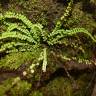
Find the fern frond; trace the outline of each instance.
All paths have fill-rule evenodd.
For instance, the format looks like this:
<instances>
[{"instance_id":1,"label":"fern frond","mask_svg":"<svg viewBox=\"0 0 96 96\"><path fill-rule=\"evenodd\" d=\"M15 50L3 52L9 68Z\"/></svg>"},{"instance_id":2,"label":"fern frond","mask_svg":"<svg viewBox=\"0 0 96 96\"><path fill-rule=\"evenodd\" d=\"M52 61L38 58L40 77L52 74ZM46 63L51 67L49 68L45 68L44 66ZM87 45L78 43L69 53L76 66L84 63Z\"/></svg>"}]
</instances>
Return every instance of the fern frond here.
<instances>
[{"instance_id":1,"label":"fern frond","mask_svg":"<svg viewBox=\"0 0 96 96\"><path fill-rule=\"evenodd\" d=\"M11 48L11 49L16 47L17 46L23 46L21 47L25 46L29 46L29 44L27 43L13 42L11 42L1 45L0 52L2 52L6 50Z\"/></svg>"},{"instance_id":2,"label":"fern frond","mask_svg":"<svg viewBox=\"0 0 96 96\"><path fill-rule=\"evenodd\" d=\"M66 20L66 17L68 17L71 10L72 10L73 0L69 0L71 1L69 2L67 7L65 11L63 16L61 16L60 20L63 21L61 20Z\"/></svg>"},{"instance_id":3,"label":"fern frond","mask_svg":"<svg viewBox=\"0 0 96 96\"><path fill-rule=\"evenodd\" d=\"M51 32L48 36L49 38L54 37L61 34L62 36L65 31L66 33L66 30L62 29L58 29L60 30L53 30L52 33Z\"/></svg>"},{"instance_id":4,"label":"fern frond","mask_svg":"<svg viewBox=\"0 0 96 96\"><path fill-rule=\"evenodd\" d=\"M35 45L28 45L30 44L26 45L27 44L23 45L23 42L21 46L20 44L18 49L14 48L16 47L10 48L8 49L10 50L6 50L6 53L12 53L16 52L14 53L19 52L27 52L25 51L30 52L31 52L35 50L39 47L41 46Z\"/></svg>"},{"instance_id":5,"label":"fern frond","mask_svg":"<svg viewBox=\"0 0 96 96\"><path fill-rule=\"evenodd\" d=\"M73 1L74 0L70 0L70 2L69 2L67 7L64 13L57 22L56 25L55 29L59 29L62 25L65 20L66 23L67 19L68 15L69 16L72 9Z\"/></svg>"},{"instance_id":6,"label":"fern frond","mask_svg":"<svg viewBox=\"0 0 96 96\"><path fill-rule=\"evenodd\" d=\"M49 34L48 39L49 37L48 44L51 45L56 44L61 41L62 38L69 36L73 36L79 33L83 33L90 37L96 44L96 39L90 34L92 33L90 33L84 28L72 28L74 29L67 30L61 29L57 30L53 30L53 32Z\"/></svg>"},{"instance_id":7,"label":"fern frond","mask_svg":"<svg viewBox=\"0 0 96 96\"><path fill-rule=\"evenodd\" d=\"M33 37L35 41L36 40L39 44L41 37L41 36L43 29L42 31L43 26L42 25L37 23L38 24L34 24L33 27L32 29L31 27L30 33L32 37L32 39Z\"/></svg>"},{"instance_id":8,"label":"fern frond","mask_svg":"<svg viewBox=\"0 0 96 96\"><path fill-rule=\"evenodd\" d=\"M23 35L16 31L12 31L14 32L3 32L0 37L0 41L1 40L8 38L14 38L24 41L30 42L31 44L36 43L37 43L33 38L25 35Z\"/></svg>"},{"instance_id":9,"label":"fern frond","mask_svg":"<svg viewBox=\"0 0 96 96\"><path fill-rule=\"evenodd\" d=\"M30 20L27 19L26 16L20 14L16 14L12 12L7 12L3 15L3 18L0 19L6 19L6 18L9 18L11 19L13 18L20 20L29 28L31 28L33 25ZM1 16L2 17L2 16Z\"/></svg>"},{"instance_id":10,"label":"fern frond","mask_svg":"<svg viewBox=\"0 0 96 96\"><path fill-rule=\"evenodd\" d=\"M32 36L32 38L33 38L39 42L40 41L39 38L42 32L42 30L43 26L40 24L33 24L32 28L29 30L28 30L26 26L22 25L19 25L15 23L4 22L4 24L6 24L8 26L7 31L12 31L17 30L21 33L23 33L28 36Z\"/></svg>"},{"instance_id":11,"label":"fern frond","mask_svg":"<svg viewBox=\"0 0 96 96\"><path fill-rule=\"evenodd\" d=\"M7 28L7 32L10 32L16 30L20 31L20 33L24 33L26 35L31 36L29 31L25 28L23 26L19 26L16 24L12 24Z\"/></svg>"},{"instance_id":12,"label":"fern frond","mask_svg":"<svg viewBox=\"0 0 96 96\"><path fill-rule=\"evenodd\" d=\"M22 25L15 23L10 23L6 22L7 24L5 25L8 25L7 31L12 31L17 30L21 32L19 33L23 33L29 36L32 36L32 38L40 37L41 34L43 30L42 31L43 26L41 24L37 23L38 24L33 24L32 28L31 28L29 31L27 27L21 24Z\"/></svg>"},{"instance_id":13,"label":"fern frond","mask_svg":"<svg viewBox=\"0 0 96 96\"><path fill-rule=\"evenodd\" d=\"M7 31L8 32L12 31L18 27L18 25L16 24L10 24L10 26L8 26Z\"/></svg>"},{"instance_id":14,"label":"fern frond","mask_svg":"<svg viewBox=\"0 0 96 96\"><path fill-rule=\"evenodd\" d=\"M90 37L96 44L96 39L90 34L92 33L90 33L84 28L73 28L75 29L67 30L66 31L65 35L67 32L68 36L71 36L78 33L83 33Z\"/></svg>"},{"instance_id":15,"label":"fern frond","mask_svg":"<svg viewBox=\"0 0 96 96\"><path fill-rule=\"evenodd\" d=\"M60 30L55 30L51 33L48 35L48 39L49 38L47 41L49 45L53 45L59 42L59 39L64 38L66 36L62 34L66 31L62 29Z\"/></svg>"},{"instance_id":16,"label":"fern frond","mask_svg":"<svg viewBox=\"0 0 96 96\"><path fill-rule=\"evenodd\" d=\"M43 50L43 55L44 53L43 58L42 70L44 72L46 72L47 60L47 51L45 47Z\"/></svg>"}]
</instances>

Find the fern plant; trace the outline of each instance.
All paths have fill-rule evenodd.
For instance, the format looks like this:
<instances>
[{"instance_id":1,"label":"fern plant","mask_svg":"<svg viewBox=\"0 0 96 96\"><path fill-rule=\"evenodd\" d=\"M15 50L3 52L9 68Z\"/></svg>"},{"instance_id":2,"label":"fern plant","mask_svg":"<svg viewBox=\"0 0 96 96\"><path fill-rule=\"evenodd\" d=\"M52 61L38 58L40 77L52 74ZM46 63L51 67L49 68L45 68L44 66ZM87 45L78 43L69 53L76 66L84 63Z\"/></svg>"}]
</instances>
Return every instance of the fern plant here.
<instances>
[{"instance_id":1,"label":"fern plant","mask_svg":"<svg viewBox=\"0 0 96 96\"><path fill-rule=\"evenodd\" d=\"M6 25L6 31L0 33L0 53L6 52L6 53L22 51L20 52L25 51L30 51L30 52L35 50L35 49L40 47L41 45L42 47L43 42L45 42L49 45L47 46L51 46L55 44L63 44L62 40L64 40L62 39L69 36L73 36L77 34L78 33L83 33L90 37L96 44L96 39L84 28L75 28L67 30L62 28L61 29L62 23L65 19L66 21L66 18L69 14L71 10L71 7L73 3L73 0L71 0L69 3L67 8L64 14L56 24L56 25L52 32L49 33L49 34L44 30L42 25L37 23L38 24L34 24L29 20L28 20L26 16L16 13L11 12L7 12L4 14L0 14L0 22L5 25ZM46 57L47 59L47 51L45 47L42 48L44 48L43 52L43 56L42 61L43 59L43 65L42 69L45 73L46 71L47 61Z\"/></svg>"},{"instance_id":2,"label":"fern plant","mask_svg":"<svg viewBox=\"0 0 96 96\"><path fill-rule=\"evenodd\" d=\"M5 15L1 14L0 16L0 20L5 22L3 22L7 27L7 28L6 32L2 32L0 35L0 41L2 42L3 39L4 41L1 45L0 52L4 52L8 53L12 52L29 51L33 51L34 48L34 51L36 47L37 49L39 45L40 47L40 41L42 38L42 25L38 24L33 24L24 16L20 14L16 14L11 12L6 12L8 13L3 14ZM19 21L19 23L11 22L7 22L6 19L12 19L10 20L14 19ZM42 70L45 70L43 67ZM44 62L46 62L45 60L44 58ZM45 51L44 52L45 54Z\"/></svg>"}]
</instances>

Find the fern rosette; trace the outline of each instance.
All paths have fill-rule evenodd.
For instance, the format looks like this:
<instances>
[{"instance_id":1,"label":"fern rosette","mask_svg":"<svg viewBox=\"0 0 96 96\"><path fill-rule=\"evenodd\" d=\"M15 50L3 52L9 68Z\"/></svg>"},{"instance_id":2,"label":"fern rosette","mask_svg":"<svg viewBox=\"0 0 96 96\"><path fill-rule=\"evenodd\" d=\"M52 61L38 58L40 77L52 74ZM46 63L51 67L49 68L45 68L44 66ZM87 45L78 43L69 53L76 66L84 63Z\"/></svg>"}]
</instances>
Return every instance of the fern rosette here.
<instances>
[{"instance_id":1,"label":"fern rosette","mask_svg":"<svg viewBox=\"0 0 96 96\"><path fill-rule=\"evenodd\" d=\"M71 10L71 7L73 3L73 0L71 0L69 3L67 8L64 14L57 23L55 28L54 28L52 32L50 32L50 33L45 30L44 30L42 25L37 23L38 24L34 24L25 16L17 13L17 14L13 12L7 12L4 14L0 14L0 20L1 24L5 25L5 27L4 31L0 33L0 53L6 52L4 53L16 52L29 51L34 52L37 48L41 48L44 49L43 52L42 58L41 60L37 60L38 62L36 63L41 63L39 62L43 61L43 65L42 69L45 73L46 72L47 58L47 48L45 46L46 46L47 43L47 47L49 46L53 46L57 44L63 44L64 38L70 37L79 34L77 33L82 33L86 34L86 36L90 37L96 44L96 39L84 28L77 28L69 29L65 29L60 26L62 26L62 22L65 22L67 19ZM44 46L42 46L42 45L46 45Z\"/></svg>"},{"instance_id":2,"label":"fern rosette","mask_svg":"<svg viewBox=\"0 0 96 96\"><path fill-rule=\"evenodd\" d=\"M0 21L2 21L4 25L5 24L7 26L7 30L6 31L1 33L0 36L0 41L3 41L1 40L5 41L5 42L1 44L0 52L4 52L4 51L8 50L12 49L11 50L17 47L18 50L21 46L24 52L24 47L28 46L31 47L31 48L28 48L31 49L32 47L32 45L35 46L33 45L38 45L40 42L42 29L42 25L38 24L32 24L24 15L12 13L13 12L7 12L3 15L2 13L0 16ZM10 22L8 21L7 23L7 20L10 20ZM19 23L16 23L17 20ZM14 22L11 21L13 20ZM21 51L20 49L19 51ZM28 50L30 51L32 50Z\"/></svg>"}]
</instances>

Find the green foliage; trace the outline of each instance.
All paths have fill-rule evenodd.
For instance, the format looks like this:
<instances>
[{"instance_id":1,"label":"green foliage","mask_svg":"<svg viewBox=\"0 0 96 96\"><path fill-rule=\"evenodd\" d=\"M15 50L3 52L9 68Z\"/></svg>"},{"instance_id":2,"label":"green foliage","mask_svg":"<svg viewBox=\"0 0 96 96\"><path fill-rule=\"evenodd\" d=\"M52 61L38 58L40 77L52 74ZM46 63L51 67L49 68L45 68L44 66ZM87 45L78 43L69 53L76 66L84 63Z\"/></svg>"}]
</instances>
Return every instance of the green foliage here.
<instances>
[{"instance_id":1,"label":"green foliage","mask_svg":"<svg viewBox=\"0 0 96 96\"><path fill-rule=\"evenodd\" d=\"M71 0L68 5L67 9L66 9L64 14L58 21L53 31L48 34L46 31L47 30L43 30L43 26L40 24L33 24L26 16L16 13L18 14L11 12L7 12L3 14L0 14L0 18L1 24L5 25L6 26L4 31L0 33L0 53L4 53L17 52L27 52L25 51L34 52L37 48L41 49L44 48L43 53L40 51L43 55L42 56L38 55L37 58L41 57L42 57L41 60L40 60L37 59L37 62L35 62L40 64L41 61L43 62L42 65L42 69L45 73L46 71L47 61L47 57L46 44L49 46L55 45L58 44L64 44L64 38L75 36L79 33L83 33L87 35L85 36L89 36L96 44L96 39L84 28L79 28L67 29L61 28L62 24L62 23L66 21L68 16L70 15L70 12L72 8L73 0ZM21 61L18 60L19 56L18 54L18 58L13 59L11 56L7 56L6 58L8 59L2 59L1 62L0 66L1 68L4 67L4 68L9 67L11 69L17 69L25 60L26 59L22 59ZM22 57L27 58L28 55L24 54L27 55ZM14 64L14 62L16 62L19 64ZM16 55L15 53L14 55ZM29 57L31 57L30 55ZM6 61L7 60L9 61ZM14 65L16 66L13 66Z\"/></svg>"},{"instance_id":2,"label":"green foliage","mask_svg":"<svg viewBox=\"0 0 96 96\"><path fill-rule=\"evenodd\" d=\"M13 52L27 51L31 51L31 52L35 50L36 48L42 46L43 42L46 42L50 47L50 45L59 44L63 44L64 37L65 38L66 38L70 36L76 36L77 33L83 33L90 37L96 44L96 40L86 29L82 28L75 28L68 30L60 28L61 24L58 28L56 24L56 26L50 34L46 33L46 31L43 31L42 26L43 25L38 24L34 24L23 15L19 14L16 14L12 12L6 12L5 14L1 14L0 16L0 20L1 20L3 24L7 26L7 28L5 32L1 32L0 37L0 44L1 46L0 51L1 53L4 52L8 53ZM45 70L46 70L47 61L46 57L47 59L47 54L45 55L44 56L45 59L41 59L43 60L43 65L42 69ZM2 67L6 66L7 67L14 62L14 58L13 60L12 58L9 65L8 62L4 65L3 66L1 62L1 65ZM17 69L20 65L17 64L15 67L10 66L11 70L13 68ZM66 13L67 15L65 16L67 16L70 10ZM43 54L47 53L45 52L45 50ZM17 60L16 58L15 62ZM6 62L6 60L3 61Z\"/></svg>"},{"instance_id":3,"label":"green foliage","mask_svg":"<svg viewBox=\"0 0 96 96\"><path fill-rule=\"evenodd\" d=\"M25 64L30 60L35 58L35 55L32 54L32 52L25 52L21 53L23 52L19 52L17 53L12 53L6 56L0 60L0 68L5 68L13 70L14 69L15 70L21 66L23 64L27 65ZM34 56L34 57L33 58L33 56Z\"/></svg>"},{"instance_id":4,"label":"green foliage","mask_svg":"<svg viewBox=\"0 0 96 96\"><path fill-rule=\"evenodd\" d=\"M54 32L50 33L48 37L49 37L48 43L51 45L61 43L61 42L64 37L73 36L74 36L78 33L83 33L90 37L96 44L96 39L84 28L72 28L74 29L67 30L61 29L57 29L56 31L56 29L52 31Z\"/></svg>"},{"instance_id":5,"label":"green foliage","mask_svg":"<svg viewBox=\"0 0 96 96\"><path fill-rule=\"evenodd\" d=\"M64 22L65 23L67 20L68 15L69 16L72 9L73 1L74 0L70 0L70 2L69 2L67 7L64 13L61 17L60 20L58 20L56 24L56 28L60 28Z\"/></svg>"},{"instance_id":6,"label":"green foliage","mask_svg":"<svg viewBox=\"0 0 96 96\"><path fill-rule=\"evenodd\" d=\"M28 49L30 52L33 46L30 46L35 44L39 45L36 43L40 43L40 37L41 39L40 35L42 31L42 26L39 24L33 24L24 16L20 14L16 14L11 12L6 12L3 16L1 13L0 20L3 21L4 21L4 23L7 27L7 28L6 32L2 32L0 35L0 41L3 40L5 40L4 44L1 45L1 47L0 52L4 51L8 49L14 50L15 47L19 46L23 47L23 50L18 50L20 51L24 51L24 49L27 45L27 48L29 45L29 50L28 47L25 51ZM13 23L12 20L12 19L19 20L20 23L21 21L21 25L17 23ZM12 41L11 42L7 42L5 41L9 39L12 38ZM7 22L6 19L11 19L11 22Z\"/></svg>"},{"instance_id":7,"label":"green foliage","mask_svg":"<svg viewBox=\"0 0 96 96\"><path fill-rule=\"evenodd\" d=\"M14 77L16 78L10 78L2 82L2 84L0 86L0 96L5 96L6 94L10 94L10 96L26 96L27 95L29 90L30 90L31 86L31 84L26 81L22 80L21 81L19 77Z\"/></svg>"},{"instance_id":8,"label":"green foliage","mask_svg":"<svg viewBox=\"0 0 96 96\"><path fill-rule=\"evenodd\" d=\"M32 92L29 96L43 96L43 94L42 93L38 91L36 91Z\"/></svg>"},{"instance_id":9,"label":"green foliage","mask_svg":"<svg viewBox=\"0 0 96 96\"><path fill-rule=\"evenodd\" d=\"M62 23L65 18L66 21L66 17L68 17L71 10L71 7L73 3L73 0L71 0L69 3L67 8L64 14L60 19L59 26L58 25L58 21L56 25L56 26L50 34L46 33L47 32L42 30L42 25L40 24L34 24L23 15L19 14L16 14L12 12L6 12L5 14L1 14L0 16L0 20L7 26L7 30L6 31L1 33L0 36L0 41L4 40L3 41L5 42L2 42L0 50L0 52L5 52L3 51L10 52L11 49L11 52L17 51L15 52L22 51L31 51L35 46L35 48L39 46L38 45L42 44L41 40L42 41L47 42L49 46L52 45L56 44L61 43L62 39L69 36L73 36L77 34L78 33L83 33L87 35L95 42L96 42L95 38L85 29L83 28L74 28L69 30L63 29L61 29ZM9 42L7 41L8 39L9 41Z\"/></svg>"},{"instance_id":10,"label":"green foliage","mask_svg":"<svg viewBox=\"0 0 96 96\"><path fill-rule=\"evenodd\" d=\"M23 64L27 66L27 68L23 70L22 71L22 76L28 79L27 77L31 78L33 81L32 76L35 77L36 80L41 78L40 75L40 71L38 71L38 68L42 70L44 72L46 72L46 67L48 64L48 54L49 56L47 49L51 50L50 48L56 45L61 44L63 45L65 41L66 38L77 36L80 32L81 33L92 39L92 41L96 43L96 41L95 37L90 34L85 28L79 28L68 29L62 28L62 24L66 22L68 17L70 14L72 9L73 1L74 0L70 0L70 1L68 4L68 6L63 15L57 22L55 27L52 32L48 32L45 30L44 30L42 25L37 23L35 24L34 24L25 16L24 15L12 12L7 12L3 14L0 14L0 24L4 26L4 30L1 32L0 33L0 54L5 53L10 53L0 59L0 68L10 69L13 70L17 70L21 65L21 68ZM24 96L28 95L28 90L29 92L32 84L29 83L22 80L20 80L20 78L14 78L4 81L0 87L0 96L4 96L7 91L9 95L16 96ZM74 61L78 60L78 63L93 64L88 60L83 59L85 58L78 58L81 56L76 57L72 57L65 54L63 55L60 54L56 57L60 57L62 60L67 61L74 60ZM31 92L33 93L29 95L31 96L42 96L42 93L38 92ZM84 51L78 43L78 46L71 42L72 44L70 45L74 46L79 49L78 47L80 47L83 53ZM70 89L68 86L68 90L70 91ZM36 74L34 72L38 72ZM34 74L36 75L34 76L33 76ZM53 88L55 88L54 85Z\"/></svg>"},{"instance_id":11,"label":"green foliage","mask_svg":"<svg viewBox=\"0 0 96 96\"><path fill-rule=\"evenodd\" d=\"M42 48L37 49L39 48L35 49L30 50L33 52L25 51L27 52L12 52L11 50L11 53L6 55L6 56L1 59L0 60L0 68L2 68L7 69L5 68L13 70L14 69L15 70L19 68L22 64L26 65L31 64L27 62L31 61L34 62L38 59L36 58L39 58L40 53L42 52Z\"/></svg>"},{"instance_id":12,"label":"green foliage","mask_svg":"<svg viewBox=\"0 0 96 96\"><path fill-rule=\"evenodd\" d=\"M55 80L52 80L45 86L40 89L40 90L44 95L45 96L86 96L86 94L90 94L90 87L89 89L86 93L86 88L88 85L90 81L91 76L92 78L92 72L91 74L89 73L83 73L85 74L81 74L76 77L78 78L75 78L75 84L73 84L71 80L70 80L66 77L58 77L53 79ZM73 88L78 88L78 90L77 90ZM73 85L77 84L76 85L76 86ZM78 72L77 74L79 74ZM77 91L74 91L75 90Z\"/></svg>"},{"instance_id":13,"label":"green foliage","mask_svg":"<svg viewBox=\"0 0 96 96\"><path fill-rule=\"evenodd\" d=\"M10 91L10 95L13 96L26 96L29 92L31 88L31 84L26 81L22 80L20 81L16 84L17 85L13 87Z\"/></svg>"},{"instance_id":14,"label":"green foliage","mask_svg":"<svg viewBox=\"0 0 96 96\"><path fill-rule=\"evenodd\" d=\"M12 86L12 84L11 84L13 80L14 79L8 79L4 82L2 83L4 84L0 85L0 95L3 96L4 96L4 95Z\"/></svg>"}]
</instances>

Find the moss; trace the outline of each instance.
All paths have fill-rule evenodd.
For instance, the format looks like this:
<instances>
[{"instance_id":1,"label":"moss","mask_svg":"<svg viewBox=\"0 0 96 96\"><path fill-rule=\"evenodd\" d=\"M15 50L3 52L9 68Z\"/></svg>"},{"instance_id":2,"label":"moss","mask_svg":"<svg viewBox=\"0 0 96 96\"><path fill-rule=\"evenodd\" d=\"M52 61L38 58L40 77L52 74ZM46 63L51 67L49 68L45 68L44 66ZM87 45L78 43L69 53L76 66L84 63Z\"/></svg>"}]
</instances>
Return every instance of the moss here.
<instances>
[{"instance_id":1,"label":"moss","mask_svg":"<svg viewBox=\"0 0 96 96\"><path fill-rule=\"evenodd\" d=\"M29 94L30 88L31 88L31 84L26 81L22 81L24 80L21 81L16 84L17 85L12 88L11 89L9 93L7 93L11 95L9 96L27 96L25 95Z\"/></svg>"},{"instance_id":2,"label":"moss","mask_svg":"<svg viewBox=\"0 0 96 96\"><path fill-rule=\"evenodd\" d=\"M76 78L75 81L75 86L74 84L69 78L63 77L58 77L48 83L47 86L41 88L40 90L43 94L45 96L86 96L84 95L89 96L90 96L89 93L90 95L90 90L86 95L86 91L89 91L86 89L90 81L91 77L92 74L86 73L84 74L80 74L82 75L77 74L79 75L72 78Z\"/></svg>"},{"instance_id":3,"label":"moss","mask_svg":"<svg viewBox=\"0 0 96 96\"><path fill-rule=\"evenodd\" d=\"M77 73L79 74L76 73L76 76L72 76L75 78L75 83L70 80L69 78L65 77L57 77L50 81L46 86L42 87L41 88L37 90L33 90L31 89L32 87L32 83L28 83L28 81L22 80L18 77L12 78L10 78L4 81L0 84L0 95L3 96L6 94L10 95L11 96L27 96L25 95L30 96L66 96L64 95L69 96L90 96L89 93L90 95L90 91L87 91L91 89L88 89L88 87L90 80L92 76L92 74L90 73L81 74Z\"/></svg>"},{"instance_id":4,"label":"moss","mask_svg":"<svg viewBox=\"0 0 96 96\"><path fill-rule=\"evenodd\" d=\"M62 96L66 95L67 96L72 96L72 92L72 88L70 84L71 84L69 80L67 78L59 77L60 78L56 78L52 81L45 87L44 87L41 89L44 95L45 96ZM71 94L71 95L70 95L70 94Z\"/></svg>"},{"instance_id":5,"label":"moss","mask_svg":"<svg viewBox=\"0 0 96 96\"><path fill-rule=\"evenodd\" d=\"M39 91L34 91L28 96L43 96L43 94Z\"/></svg>"},{"instance_id":6,"label":"moss","mask_svg":"<svg viewBox=\"0 0 96 96\"><path fill-rule=\"evenodd\" d=\"M7 55L1 59L0 60L0 68L2 68L7 69L5 68L13 70L14 69L15 70L19 68L19 67L25 65L23 66L28 66L28 63L30 66L30 62L33 62L31 61L37 58L38 58L39 55L41 51L41 49L37 49L37 50L32 51L34 52L24 52L12 53Z\"/></svg>"},{"instance_id":7,"label":"moss","mask_svg":"<svg viewBox=\"0 0 96 96\"><path fill-rule=\"evenodd\" d=\"M17 78L10 78L2 82L2 84L0 86L0 96L4 96L8 95L13 96L18 96L16 95L21 96L26 96L28 93L31 87L31 84L26 81L21 80L23 81L21 81L19 77L15 77Z\"/></svg>"}]
</instances>

